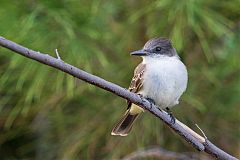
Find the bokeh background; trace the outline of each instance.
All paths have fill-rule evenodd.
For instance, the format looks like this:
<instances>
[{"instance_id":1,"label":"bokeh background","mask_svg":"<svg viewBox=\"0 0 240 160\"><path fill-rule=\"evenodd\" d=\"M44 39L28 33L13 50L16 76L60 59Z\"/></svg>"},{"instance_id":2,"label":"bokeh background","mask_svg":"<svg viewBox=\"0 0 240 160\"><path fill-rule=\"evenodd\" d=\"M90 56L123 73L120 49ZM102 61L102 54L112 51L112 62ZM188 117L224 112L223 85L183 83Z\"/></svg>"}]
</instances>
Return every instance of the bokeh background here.
<instances>
[{"instance_id":1,"label":"bokeh background","mask_svg":"<svg viewBox=\"0 0 240 160\"><path fill-rule=\"evenodd\" d=\"M148 39L155 37L167 37L171 39L181 58L187 66L189 74L189 83L187 92L183 95L179 106L173 109L175 116L190 127L198 130L193 124L197 123L205 132L210 140L224 150L236 156L240 157L240 15L240 0L225 1L213 0L183 0L179 1L171 0L114 0L26 0L18 1L0 0L0 35L32 49L55 56L56 47L64 61L126 88L128 88L135 67L142 59L128 55L132 51L141 48ZM117 137L109 135L115 123L124 112L126 104L124 99L74 78L62 72L16 54L0 47L0 151L1 159L11 160L18 159L70 159L119 159L137 150L154 146L158 146L174 152L196 152L192 147L175 134L159 120L147 112L137 121L130 135L126 137Z\"/></svg>"}]
</instances>

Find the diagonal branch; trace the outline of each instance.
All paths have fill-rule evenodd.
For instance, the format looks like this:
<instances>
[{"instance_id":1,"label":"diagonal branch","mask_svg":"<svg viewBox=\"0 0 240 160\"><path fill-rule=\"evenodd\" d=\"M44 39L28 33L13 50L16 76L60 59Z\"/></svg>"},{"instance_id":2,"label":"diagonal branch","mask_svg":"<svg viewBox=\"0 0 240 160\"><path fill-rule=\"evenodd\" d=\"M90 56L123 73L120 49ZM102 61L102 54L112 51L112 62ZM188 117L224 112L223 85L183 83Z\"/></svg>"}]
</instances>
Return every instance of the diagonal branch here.
<instances>
[{"instance_id":1,"label":"diagonal branch","mask_svg":"<svg viewBox=\"0 0 240 160\"><path fill-rule=\"evenodd\" d=\"M171 119L168 114L164 111L159 110L156 105L152 105L145 99L140 97L136 94L131 92L126 89L119 86L113 83L107 81L101 78L88 73L62 61L62 60L55 58L47 54L43 54L27 48L15 43L0 36L0 45L5 48L9 49L21 55L39 62L50 66L67 73L79 79L113 93L116 95L128 100L140 106L162 120L162 121L188 142L195 148L200 151L204 151L214 157L225 160L236 160L238 159L230 155L217 147L208 140L198 134L182 123L176 119L176 123L171 123Z\"/></svg>"}]
</instances>

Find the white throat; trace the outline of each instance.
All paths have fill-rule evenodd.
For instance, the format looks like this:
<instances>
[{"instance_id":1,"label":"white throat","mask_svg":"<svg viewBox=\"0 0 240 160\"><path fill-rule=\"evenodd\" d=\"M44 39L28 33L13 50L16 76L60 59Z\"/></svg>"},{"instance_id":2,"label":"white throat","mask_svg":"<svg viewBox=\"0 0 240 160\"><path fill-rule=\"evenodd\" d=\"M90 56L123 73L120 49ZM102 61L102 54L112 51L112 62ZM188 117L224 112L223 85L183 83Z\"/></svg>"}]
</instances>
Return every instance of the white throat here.
<instances>
[{"instance_id":1,"label":"white throat","mask_svg":"<svg viewBox=\"0 0 240 160\"><path fill-rule=\"evenodd\" d=\"M156 56L158 57L154 56L155 57L151 56L142 56L143 61L141 62L144 64L157 63L167 60L172 60L170 59L176 60L180 60L179 56L178 55L170 57L171 56L161 55Z\"/></svg>"}]
</instances>

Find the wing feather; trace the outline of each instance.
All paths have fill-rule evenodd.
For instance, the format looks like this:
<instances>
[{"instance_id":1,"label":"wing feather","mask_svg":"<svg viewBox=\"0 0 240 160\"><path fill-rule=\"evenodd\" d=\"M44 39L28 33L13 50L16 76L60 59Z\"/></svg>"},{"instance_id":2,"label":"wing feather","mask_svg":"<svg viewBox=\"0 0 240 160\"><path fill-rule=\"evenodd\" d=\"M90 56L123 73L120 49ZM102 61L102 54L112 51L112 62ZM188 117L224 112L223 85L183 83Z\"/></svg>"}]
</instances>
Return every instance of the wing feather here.
<instances>
[{"instance_id":1,"label":"wing feather","mask_svg":"<svg viewBox=\"0 0 240 160\"><path fill-rule=\"evenodd\" d=\"M143 76L145 71L146 65L142 63L140 63L136 68L134 71L134 75L131 82L129 87L129 91L136 93L138 93L138 91L140 91L143 85ZM127 101L128 107L128 109L131 105L131 102L129 101Z\"/></svg>"}]
</instances>

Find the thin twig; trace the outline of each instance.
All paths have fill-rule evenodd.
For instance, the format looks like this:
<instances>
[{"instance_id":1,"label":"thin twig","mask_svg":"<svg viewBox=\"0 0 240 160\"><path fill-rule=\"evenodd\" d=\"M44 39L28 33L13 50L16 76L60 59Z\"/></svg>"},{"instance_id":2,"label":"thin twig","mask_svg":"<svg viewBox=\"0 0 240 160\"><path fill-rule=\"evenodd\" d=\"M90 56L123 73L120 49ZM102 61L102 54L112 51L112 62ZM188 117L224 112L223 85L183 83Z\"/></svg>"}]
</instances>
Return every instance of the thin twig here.
<instances>
[{"instance_id":1,"label":"thin twig","mask_svg":"<svg viewBox=\"0 0 240 160\"><path fill-rule=\"evenodd\" d=\"M60 57L57 49L55 49L55 53L56 53L58 61L59 60L61 60L61 57Z\"/></svg>"},{"instance_id":2,"label":"thin twig","mask_svg":"<svg viewBox=\"0 0 240 160\"><path fill-rule=\"evenodd\" d=\"M53 67L67 73L84 81L91 84L113 93L138 105L147 110L160 119L177 133L181 136L195 148L200 151L204 151L208 153L214 157L225 160L236 160L238 159L230 155L217 147L209 141L207 144L200 141L198 137L202 137L195 132L193 130L194 134L189 132L189 130L184 128L183 126L178 123L171 123L171 119L167 113L163 111L159 111L156 105L150 105L146 99L141 99L138 95L127 90L113 83L107 81L99 77L95 76L66 63L46 54L39 53L35 51L29 49L4 38L0 36L0 45L13 51L19 54L42 63ZM179 122L176 118L176 122Z\"/></svg>"},{"instance_id":3,"label":"thin twig","mask_svg":"<svg viewBox=\"0 0 240 160\"><path fill-rule=\"evenodd\" d=\"M207 138L207 137L201 128L196 124L195 123L196 126L201 132L205 139L206 142Z\"/></svg>"}]
</instances>

